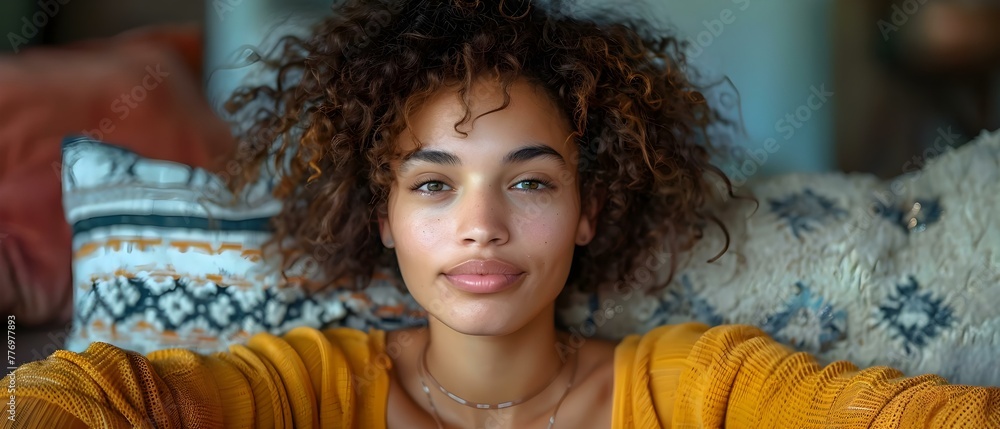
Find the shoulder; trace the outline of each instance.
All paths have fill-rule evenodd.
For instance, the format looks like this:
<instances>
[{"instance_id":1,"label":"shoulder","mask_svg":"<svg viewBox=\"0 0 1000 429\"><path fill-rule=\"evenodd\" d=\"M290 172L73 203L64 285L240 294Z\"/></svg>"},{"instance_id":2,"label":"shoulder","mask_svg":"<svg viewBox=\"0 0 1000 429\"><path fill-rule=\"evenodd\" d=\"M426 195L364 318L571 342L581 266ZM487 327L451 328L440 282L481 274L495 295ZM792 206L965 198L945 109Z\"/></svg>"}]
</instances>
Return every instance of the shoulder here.
<instances>
[{"instance_id":1,"label":"shoulder","mask_svg":"<svg viewBox=\"0 0 1000 429\"><path fill-rule=\"evenodd\" d=\"M616 346L616 357L619 361L617 365L630 364L632 359L646 359L651 355L681 355L685 356L691 352L695 345L705 337L707 333L722 327L711 328L704 324L696 322L659 326L644 334L627 336ZM622 362L627 359L629 362Z\"/></svg>"},{"instance_id":2,"label":"shoulder","mask_svg":"<svg viewBox=\"0 0 1000 429\"><path fill-rule=\"evenodd\" d=\"M612 392L613 390L612 427L635 427L636 422L649 421L670 421L674 401L683 372L688 368L688 359L696 344L703 339L710 328L702 323L684 323L657 327L644 334L629 335L615 346L614 355Z\"/></svg>"},{"instance_id":3,"label":"shoulder","mask_svg":"<svg viewBox=\"0 0 1000 429\"><path fill-rule=\"evenodd\" d=\"M385 349L389 332L376 329L365 331L353 328L340 327L321 330L310 328L295 328L283 337L287 340L292 334L301 337L320 338L327 341L337 348L347 351L364 351L369 358L374 358Z\"/></svg>"},{"instance_id":4,"label":"shoulder","mask_svg":"<svg viewBox=\"0 0 1000 429\"><path fill-rule=\"evenodd\" d=\"M391 367L391 361L385 357L385 331L373 330L367 332L351 328L333 328L321 330L307 327L299 327L291 330L279 337L265 333L253 335L246 345L256 351L278 350L290 357L296 354L307 367L338 368L346 368L357 376L362 375L379 378Z\"/></svg>"},{"instance_id":5,"label":"shoulder","mask_svg":"<svg viewBox=\"0 0 1000 429\"><path fill-rule=\"evenodd\" d=\"M705 364L715 361L719 355L745 354L760 349L780 346L759 328L747 325L721 325L712 327L698 322L690 322L657 327L644 334L627 336L616 348L615 355L617 372L633 374L637 371L647 371L652 368L647 362L658 362L662 365L681 362Z\"/></svg>"},{"instance_id":6,"label":"shoulder","mask_svg":"<svg viewBox=\"0 0 1000 429\"><path fill-rule=\"evenodd\" d=\"M668 342L690 344L698 341L703 336L710 331L725 327L727 326L709 327L708 325L698 322L683 323L659 326L642 335L642 340L646 342Z\"/></svg>"}]
</instances>

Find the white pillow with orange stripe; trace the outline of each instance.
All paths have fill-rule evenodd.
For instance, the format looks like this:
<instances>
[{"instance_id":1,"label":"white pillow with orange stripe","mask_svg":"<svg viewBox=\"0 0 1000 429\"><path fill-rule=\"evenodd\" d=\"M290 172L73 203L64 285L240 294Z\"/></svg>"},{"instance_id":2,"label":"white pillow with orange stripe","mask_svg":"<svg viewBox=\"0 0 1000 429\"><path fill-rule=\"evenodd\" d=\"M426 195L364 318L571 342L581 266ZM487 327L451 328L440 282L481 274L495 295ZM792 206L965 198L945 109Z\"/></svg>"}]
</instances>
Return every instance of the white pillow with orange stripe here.
<instances>
[{"instance_id":1,"label":"white pillow with orange stripe","mask_svg":"<svg viewBox=\"0 0 1000 429\"><path fill-rule=\"evenodd\" d=\"M73 230L73 330L65 348L80 352L92 341L102 341L142 352L172 347L182 347L207 353L223 349L258 332L282 333L297 326L325 327L340 326L390 328L423 324L424 314L417 304L385 276L379 276L362 292L333 290L319 294L305 293L296 277L282 278L276 261L263 258L260 247L269 237L269 219L280 211L280 202L271 197L269 179L253 185L236 205L221 203L232 199L219 178L205 170L171 162L144 158L126 149L81 137L63 141L63 198L66 217Z\"/></svg>"}]
</instances>

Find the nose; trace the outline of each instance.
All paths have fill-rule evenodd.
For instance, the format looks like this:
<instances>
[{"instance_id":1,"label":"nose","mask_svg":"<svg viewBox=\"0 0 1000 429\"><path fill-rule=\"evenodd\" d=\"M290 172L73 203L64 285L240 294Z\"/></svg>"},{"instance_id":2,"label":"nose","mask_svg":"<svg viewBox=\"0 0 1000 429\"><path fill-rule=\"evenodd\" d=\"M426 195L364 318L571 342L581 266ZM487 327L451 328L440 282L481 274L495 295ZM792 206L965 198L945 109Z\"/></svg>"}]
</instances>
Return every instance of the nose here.
<instances>
[{"instance_id":1,"label":"nose","mask_svg":"<svg viewBox=\"0 0 1000 429\"><path fill-rule=\"evenodd\" d=\"M480 189L468 189L459 199L456 215L458 231L457 237L461 238L463 245L473 245L484 246L505 244L509 239L508 218L508 208L504 197L493 187L484 187Z\"/></svg>"}]
</instances>

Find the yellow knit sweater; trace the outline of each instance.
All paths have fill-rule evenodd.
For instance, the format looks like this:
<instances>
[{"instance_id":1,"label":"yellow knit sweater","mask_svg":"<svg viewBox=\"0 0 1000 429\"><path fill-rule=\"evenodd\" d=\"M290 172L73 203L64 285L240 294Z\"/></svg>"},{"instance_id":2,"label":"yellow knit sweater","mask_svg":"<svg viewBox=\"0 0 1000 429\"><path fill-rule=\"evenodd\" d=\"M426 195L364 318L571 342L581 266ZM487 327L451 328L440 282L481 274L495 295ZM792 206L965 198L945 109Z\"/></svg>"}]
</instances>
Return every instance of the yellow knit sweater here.
<instances>
[{"instance_id":1,"label":"yellow knit sweater","mask_svg":"<svg viewBox=\"0 0 1000 429\"><path fill-rule=\"evenodd\" d=\"M151 427L168 428L384 428L391 362L385 353L385 332L364 332L348 329L317 330L299 327L280 338L259 333L244 346L232 346L229 352L205 356L182 350L157 351L144 356L99 342L80 354L59 350L46 360L23 365L3 380L3 386L14 386L14 420L3 419L3 428ZM879 367L862 370L842 361L821 368L809 355L792 351L768 338L761 330L746 326L708 327L698 323L660 327L644 335L625 338L615 351L613 428L1000 428L1000 389L947 385L942 378L930 375L904 378L894 369Z\"/></svg>"}]
</instances>

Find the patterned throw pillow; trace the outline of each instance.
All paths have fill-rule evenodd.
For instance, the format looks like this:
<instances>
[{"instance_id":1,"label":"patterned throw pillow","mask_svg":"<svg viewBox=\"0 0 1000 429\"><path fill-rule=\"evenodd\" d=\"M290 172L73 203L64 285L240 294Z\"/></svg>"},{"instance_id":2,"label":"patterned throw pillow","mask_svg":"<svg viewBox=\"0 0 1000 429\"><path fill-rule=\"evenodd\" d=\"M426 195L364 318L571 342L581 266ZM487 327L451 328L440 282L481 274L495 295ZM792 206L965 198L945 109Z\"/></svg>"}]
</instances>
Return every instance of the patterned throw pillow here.
<instances>
[{"instance_id":1,"label":"patterned throw pillow","mask_svg":"<svg viewBox=\"0 0 1000 429\"><path fill-rule=\"evenodd\" d=\"M147 159L125 149L85 138L69 138L63 143L63 194L65 215L73 230L73 329L65 348L80 352L92 341L103 341L142 352L178 346L207 353L222 350L258 332L282 333L297 326L326 327L337 326L394 328L422 324L424 315L420 307L385 276L376 276L369 288L357 293L337 289L315 294L304 293L298 277L282 278L275 261L262 255L261 246L270 235L268 219L280 211L280 203L270 196L272 180L261 180L240 197L237 204L226 204L233 199L218 177L201 169L166 161Z\"/></svg>"},{"instance_id":2,"label":"patterned throw pillow","mask_svg":"<svg viewBox=\"0 0 1000 429\"><path fill-rule=\"evenodd\" d=\"M865 174L788 174L750 182L747 186L760 204L731 199L712 209L728 226L729 249L719 260L707 264L726 244L720 228L710 228L692 251L683 255L673 283L662 290L642 290L642 279L663 276L667 270L666 257L652 259L615 290L602 290L600 297L581 295L559 310L573 331L612 338L649 330L657 326L694 320L710 324L753 324L797 350L811 352L823 361L847 360L861 366L890 365L908 374L937 373L956 383L1000 386L1000 311L1000 227L995 216L1000 210L1000 132L984 133L960 148L932 148L900 168L907 174L886 182Z\"/></svg>"}]
</instances>

